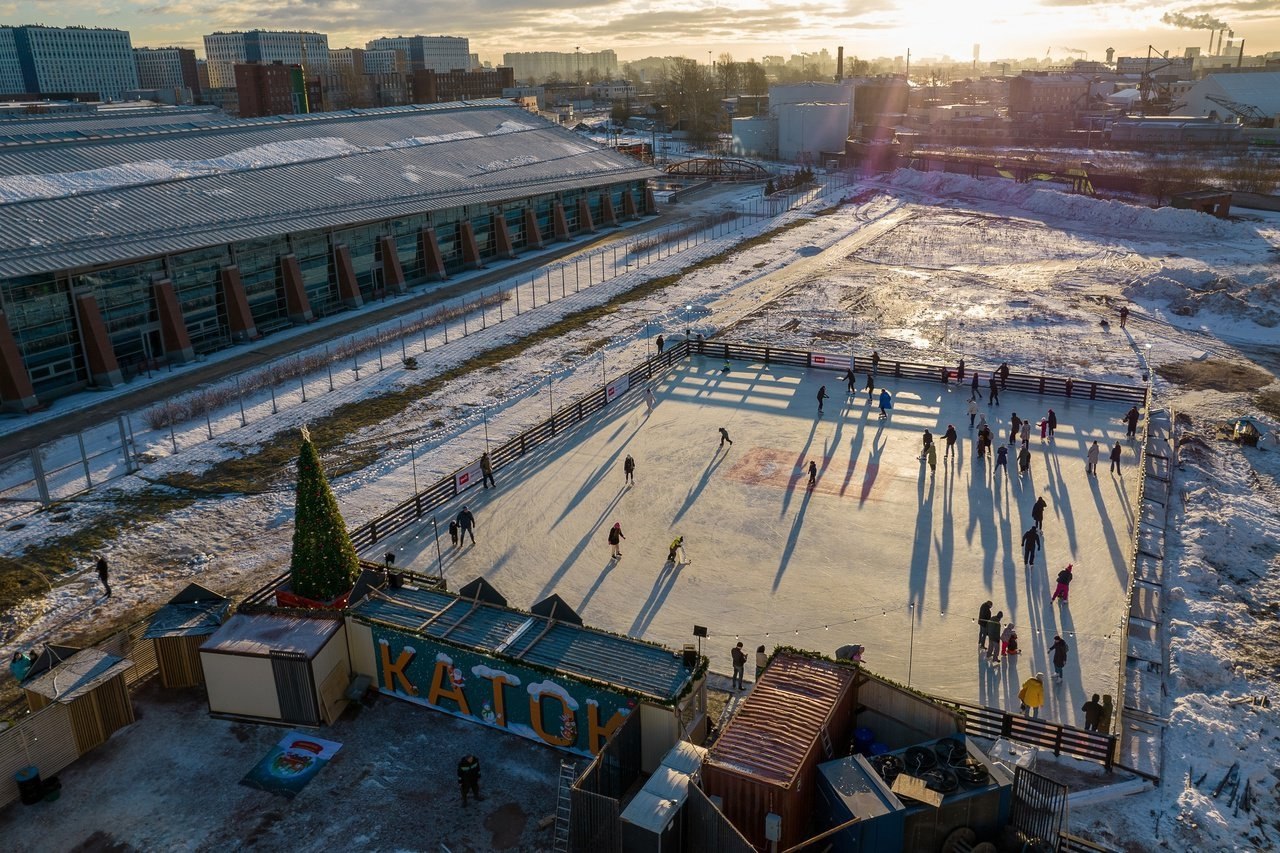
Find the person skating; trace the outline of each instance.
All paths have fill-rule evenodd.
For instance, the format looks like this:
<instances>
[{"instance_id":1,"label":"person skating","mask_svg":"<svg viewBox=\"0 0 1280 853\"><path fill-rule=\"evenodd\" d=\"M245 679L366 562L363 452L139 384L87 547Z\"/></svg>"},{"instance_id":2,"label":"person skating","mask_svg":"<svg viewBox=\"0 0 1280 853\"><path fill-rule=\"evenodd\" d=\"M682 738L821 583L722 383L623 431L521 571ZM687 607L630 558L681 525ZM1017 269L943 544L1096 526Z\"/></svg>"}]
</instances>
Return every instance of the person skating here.
<instances>
[{"instance_id":1,"label":"person skating","mask_svg":"<svg viewBox=\"0 0 1280 853\"><path fill-rule=\"evenodd\" d=\"M997 385L997 377L994 373L989 377L988 384L988 406L999 405L999 389Z\"/></svg>"},{"instance_id":2,"label":"person skating","mask_svg":"<svg viewBox=\"0 0 1280 853\"><path fill-rule=\"evenodd\" d=\"M1069 400L1072 396L1075 382L1073 378L1068 377L1065 382L1065 395Z\"/></svg>"},{"instance_id":3,"label":"person skating","mask_svg":"<svg viewBox=\"0 0 1280 853\"><path fill-rule=\"evenodd\" d=\"M1012 445L1016 442L1022 424L1022 420L1015 411L1012 415L1010 425L1009 444Z\"/></svg>"},{"instance_id":4,"label":"person skating","mask_svg":"<svg viewBox=\"0 0 1280 853\"><path fill-rule=\"evenodd\" d=\"M996 457L995 468L1004 468L1007 475L1008 467L1008 447L1002 444L996 450Z\"/></svg>"},{"instance_id":5,"label":"person skating","mask_svg":"<svg viewBox=\"0 0 1280 853\"><path fill-rule=\"evenodd\" d=\"M989 600L983 602L980 608L977 620L979 633L978 638L978 649L985 650L988 638L987 631L987 625L992 617L992 610L993 602Z\"/></svg>"},{"instance_id":6,"label":"person skating","mask_svg":"<svg viewBox=\"0 0 1280 853\"><path fill-rule=\"evenodd\" d=\"M653 388L646 387L644 391L644 399L646 404L647 410L646 414L650 414L656 406L656 398L652 389Z\"/></svg>"},{"instance_id":7,"label":"person skating","mask_svg":"<svg viewBox=\"0 0 1280 853\"><path fill-rule=\"evenodd\" d=\"M1086 466L1087 475L1096 477L1096 470L1100 453L1100 449L1096 440L1094 440L1087 453L1087 468Z\"/></svg>"},{"instance_id":8,"label":"person skating","mask_svg":"<svg viewBox=\"0 0 1280 853\"><path fill-rule=\"evenodd\" d=\"M955 451L955 446L958 439L958 435L953 424L949 424L944 436L946 447L944 458L952 456Z\"/></svg>"},{"instance_id":9,"label":"person skating","mask_svg":"<svg viewBox=\"0 0 1280 853\"><path fill-rule=\"evenodd\" d=\"M967 412L968 412L970 424L969 425L969 429L974 429L976 417L978 413L977 401L971 398L968 404Z\"/></svg>"},{"instance_id":10,"label":"person skating","mask_svg":"<svg viewBox=\"0 0 1280 853\"><path fill-rule=\"evenodd\" d=\"M733 648L731 654L732 658L733 676L733 686L740 691L745 689L743 681L746 662L747 658L743 648L743 644L740 640Z\"/></svg>"},{"instance_id":11,"label":"person skating","mask_svg":"<svg viewBox=\"0 0 1280 853\"><path fill-rule=\"evenodd\" d=\"M1050 407L1046 418L1048 433L1048 437L1052 439L1056 430L1058 423L1057 417L1055 411Z\"/></svg>"},{"instance_id":12,"label":"person skating","mask_svg":"<svg viewBox=\"0 0 1280 853\"><path fill-rule=\"evenodd\" d=\"M1033 506L1031 514L1037 530L1043 530L1043 524L1044 512L1047 506L1047 503L1043 496L1039 496Z\"/></svg>"},{"instance_id":13,"label":"person skating","mask_svg":"<svg viewBox=\"0 0 1280 853\"><path fill-rule=\"evenodd\" d=\"M1038 718L1044 695L1043 688L1043 673L1038 673L1033 677L1028 679L1022 686L1018 694L1018 698L1021 704L1022 714Z\"/></svg>"},{"instance_id":14,"label":"person skating","mask_svg":"<svg viewBox=\"0 0 1280 853\"><path fill-rule=\"evenodd\" d=\"M851 366L846 371L842 378L847 384L847 395L851 396L856 393L856 377Z\"/></svg>"},{"instance_id":15,"label":"person skating","mask_svg":"<svg viewBox=\"0 0 1280 853\"><path fill-rule=\"evenodd\" d=\"M683 543L683 536L676 536L671 543L667 559L667 562L679 565L685 560L679 558L684 558Z\"/></svg>"},{"instance_id":16,"label":"person skating","mask_svg":"<svg viewBox=\"0 0 1280 853\"><path fill-rule=\"evenodd\" d=\"M1081 709L1085 716L1084 727L1086 731L1095 732L1099 731L1099 726L1104 709L1101 703L1099 694L1093 694L1090 700L1083 705Z\"/></svg>"},{"instance_id":17,"label":"person skating","mask_svg":"<svg viewBox=\"0 0 1280 853\"><path fill-rule=\"evenodd\" d=\"M1007 362L1002 362L997 372L999 374L1000 386L1001 391L1005 389L1010 371L1010 369Z\"/></svg>"},{"instance_id":18,"label":"person skating","mask_svg":"<svg viewBox=\"0 0 1280 853\"><path fill-rule=\"evenodd\" d=\"M482 480L485 490L492 486L496 488L496 483L493 476L493 468L491 459L487 451L481 454L480 465L482 473Z\"/></svg>"},{"instance_id":19,"label":"person skating","mask_svg":"<svg viewBox=\"0 0 1280 853\"><path fill-rule=\"evenodd\" d=\"M929 429L924 429L922 436L922 450L920 455L918 458L919 461L924 461L928 448L933 445L933 435Z\"/></svg>"},{"instance_id":20,"label":"person skating","mask_svg":"<svg viewBox=\"0 0 1280 853\"><path fill-rule=\"evenodd\" d=\"M930 469L931 474L936 472L936 467L937 459L936 448L934 444L930 443L926 451L926 459Z\"/></svg>"},{"instance_id":21,"label":"person skating","mask_svg":"<svg viewBox=\"0 0 1280 853\"><path fill-rule=\"evenodd\" d=\"M634 480L635 460L629 453L624 460L624 485L634 485Z\"/></svg>"},{"instance_id":22,"label":"person skating","mask_svg":"<svg viewBox=\"0 0 1280 853\"><path fill-rule=\"evenodd\" d=\"M456 548L459 543L459 526L456 518L451 520L449 526L449 530L452 546Z\"/></svg>"},{"instance_id":23,"label":"person skating","mask_svg":"<svg viewBox=\"0 0 1280 853\"><path fill-rule=\"evenodd\" d=\"M817 393L818 411L820 416L823 412L823 405L828 396L825 385L821 385Z\"/></svg>"},{"instance_id":24,"label":"person skating","mask_svg":"<svg viewBox=\"0 0 1280 853\"><path fill-rule=\"evenodd\" d=\"M100 555L96 563L96 569L98 577L104 588L106 598L111 598L112 592L109 582L109 570L108 563L104 555Z\"/></svg>"},{"instance_id":25,"label":"person skating","mask_svg":"<svg viewBox=\"0 0 1280 853\"><path fill-rule=\"evenodd\" d=\"M479 790L480 768L479 759L472 754L467 754L458 762L458 778L462 799L462 804L465 808L468 804L468 793L472 794L478 803L484 799Z\"/></svg>"},{"instance_id":26,"label":"person skating","mask_svg":"<svg viewBox=\"0 0 1280 853\"><path fill-rule=\"evenodd\" d=\"M1135 437L1140 415L1139 411L1135 405L1126 414L1123 419L1127 426L1127 430L1126 437L1132 441Z\"/></svg>"},{"instance_id":27,"label":"person skating","mask_svg":"<svg viewBox=\"0 0 1280 853\"><path fill-rule=\"evenodd\" d=\"M1011 653L1009 650L1009 644L1016 636L1015 624L1011 622L1005 626L1000 634L1000 650L1001 656L1007 656Z\"/></svg>"},{"instance_id":28,"label":"person skating","mask_svg":"<svg viewBox=\"0 0 1280 853\"><path fill-rule=\"evenodd\" d=\"M1034 567L1035 556L1040 547L1039 532L1033 524L1022 536L1022 545L1023 549L1024 565L1028 567Z\"/></svg>"},{"instance_id":29,"label":"person skating","mask_svg":"<svg viewBox=\"0 0 1280 853\"><path fill-rule=\"evenodd\" d=\"M612 556L615 559L620 558L621 554L620 549L620 542L626 538L621 529L620 523L615 522L608 535L608 542L611 546Z\"/></svg>"},{"instance_id":30,"label":"person skating","mask_svg":"<svg viewBox=\"0 0 1280 853\"><path fill-rule=\"evenodd\" d=\"M965 362L963 358L960 358L957 366L957 385L963 384L965 373Z\"/></svg>"},{"instance_id":31,"label":"person skating","mask_svg":"<svg viewBox=\"0 0 1280 853\"><path fill-rule=\"evenodd\" d=\"M1127 305L1122 305L1119 312L1120 326L1122 329L1126 328L1127 320L1130 312Z\"/></svg>"},{"instance_id":32,"label":"person skating","mask_svg":"<svg viewBox=\"0 0 1280 853\"><path fill-rule=\"evenodd\" d=\"M755 669L754 680L758 680L766 667L768 662L768 656L765 650L765 646L762 644L757 647L755 654Z\"/></svg>"},{"instance_id":33,"label":"person skating","mask_svg":"<svg viewBox=\"0 0 1280 853\"><path fill-rule=\"evenodd\" d=\"M1068 600L1069 586L1073 578L1073 564L1068 564L1057 576L1057 581L1054 593L1051 598L1051 603L1060 598L1065 604Z\"/></svg>"},{"instance_id":34,"label":"person skating","mask_svg":"<svg viewBox=\"0 0 1280 853\"><path fill-rule=\"evenodd\" d=\"M723 448L726 442L732 447L733 443L726 428L721 427L718 429L720 436L720 443L719 447Z\"/></svg>"},{"instance_id":35,"label":"person skating","mask_svg":"<svg viewBox=\"0 0 1280 853\"><path fill-rule=\"evenodd\" d=\"M880 419L886 419L888 416L888 411L892 409L892 398L887 390L881 390L879 401Z\"/></svg>"},{"instance_id":36,"label":"person skating","mask_svg":"<svg viewBox=\"0 0 1280 853\"><path fill-rule=\"evenodd\" d=\"M1052 655L1052 661L1055 671L1055 677L1060 680L1063 678L1063 671L1068 659L1069 646L1061 636L1055 635L1054 640L1048 650Z\"/></svg>"},{"instance_id":37,"label":"person skating","mask_svg":"<svg viewBox=\"0 0 1280 853\"><path fill-rule=\"evenodd\" d=\"M1028 448L1031 432L1031 424L1029 420L1022 422L1020 433L1021 442L1023 448Z\"/></svg>"},{"instance_id":38,"label":"person skating","mask_svg":"<svg viewBox=\"0 0 1280 853\"><path fill-rule=\"evenodd\" d=\"M971 386L971 401L983 399L983 397L980 391L980 376L977 370L972 373Z\"/></svg>"},{"instance_id":39,"label":"person skating","mask_svg":"<svg viewBox=\"0 0 1280 853\"><path fill-rule=\"evenodd\" d=\"M1111 450L1109 455L1110 459L1110 474L1120 474L1120 464L1123 452L1121 444L1118 440Z\"/></svg>"},{"instance_id":40,"label":"person skating","mask_svg":"<svg viewBox=\"0 0 1280 853\"><path fill-rule=\"evenodd\" d=\"M1018 637L1016 630L1012 630L1009 634L1007 642L1004 646L1003 653L1006 656L1015 656L1020 653Z\"/></svg>"},{"instance_id":41,"label":"person skating","mask_svg":"<svg viewBox=\"0 0 1280 853\"><path fill-rule=\"evenodd\" d=\"M1042 442L1046 440L1048 432L1048 422L1047 418L1042 418L1039 423L1040 436Z\"/></svg>"},{"instance_id":42,"label":"person skating","mask_svg":"<svg viewBox=\"0 0 1280 853\"><path fill-rule=\"evenodd\" d=\"M998 663L1000 658L1001 621L1003 618L1003 611L999 611L987 621L987 650L988 660L993 663Z\"/></svg>"},{"instance_id":43,"label":"person skating","mask_svg":"<svg viewBox=\"0 0 1280 853\"><path fill-rule=\"evenodd\" d=\"M474 529L475 523L475 519L473 515L469 510L467 506L463 506L457 517L457 522L460 528L459 537L460 543L469 534L473 546L475 543Z\"/></svg>"},{"instance_id":44,"label":"person skating","mask_svg":"<svg viewBox=\"0 0 1280 853\"><path fill-rule=\"evenodd\" d=\"M1032 459L1031 454L1028 447L1025 445L1020 448L1018 455L1019 466L1020 474L1025 475L1029 470Z\"/></svg>"},{"instance_id":45,"label":"person skating","mask_svg":"<svg viewBox=\"0 0 1280 853\"><path fill-rule=\"evenodd\" d=\"M872 373L873 376L878 374L878 366L880 362L880 357L877 350L873 350L871 355Z\"/></svg>"},{"instance_id":46,"label":"person skating","mask_svg":"<svg viewBox=\"0 0 1280 853\"><path fill-rule=\"evenodd\" d=\"M812 487L816 484L817 472L817 466L816 461L810 460L807 467L808 473L808 486Z\"/></svg>"},{"instance_id":47,"label":"person skating","mask_svg":"<svg viewBox=\"0 0 1280 853\"><path fill-rule=\"evenodd\" d=\"M869 401L874 398L875 384L875 378L874 373L869 372L866 376L866 389L868 393L868 399Z\"/></svg>"}]
</instances>

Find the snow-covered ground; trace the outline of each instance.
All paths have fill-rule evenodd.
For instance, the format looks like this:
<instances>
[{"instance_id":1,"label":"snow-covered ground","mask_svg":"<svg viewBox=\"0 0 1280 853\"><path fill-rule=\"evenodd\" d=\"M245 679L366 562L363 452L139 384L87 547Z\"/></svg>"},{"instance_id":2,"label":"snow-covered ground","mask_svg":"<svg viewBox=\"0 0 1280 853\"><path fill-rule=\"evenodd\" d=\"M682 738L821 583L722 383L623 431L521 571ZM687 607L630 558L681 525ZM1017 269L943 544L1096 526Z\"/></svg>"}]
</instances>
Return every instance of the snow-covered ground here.
<instances>
[{"instance_id":1,"label":"snow-covered ground","mask_svg":"<svg viewBox=\"0 0 1280 853\"><path fill-rule=\"evenodd\" d=\"M1097 202L1004 181L901 172L863 190L858 201L706 268L555 341L539 342L507 365L447 384L393 421L361 430L347 446L377 450L380 461L333 484L351 525L376 516L422 486L478 455L486 440L502 441L545 418L550 406L581 394L644 353L656 331L678 332L689 324L688 305L727 337L841 352L878 348L882 355L989 367L1003 361L1028 369L1136 383L1146 367L1198 359L1249 360L1277 370L1280 291L1274 264L1280 233L1274 220L1224 223L1202 215ZM716 379L693 367L668 381L654 418L688 412L664 431L687 438L668 453L677 472L651 484L643 478L663 465L642 455L636 489L655 488L650 511L680 509L706 476L701 496L682 511L680 525L720 507L723 522L699 521L689 540L693 564L665 581L652 555L671 528L641 518L624 545L624 560L601 578L606 547L583 526L554 535L542 566L520 573L498 553L482 568L518 604L554 588L600 623L681 638L708 611L735 615L716 629L765 643L776 629L800 644L830 651L839 619L860 618L842 638L870 645L872 665L902 677L902 652L914 648L912 681L970 627L982 594L963 581L962 561L995 562L991 581L1025 612L1032 600L1007 592L1003 549L991 554L958 533L950 582L939 572L947 514L947 469L938 472L927 550L916 551L921 505L917 427L886 426L881 475L873 486L893 527L857 536L870 511L822 484L842 480L854 453L827 451L837 420L812 421L812 376L791 392L778 374L750 381L762 398L781 400L778 436L758 437L765 414L749 389L729 389L737 456L772 448L783 452L779 477L786 481L813 425L808 455L831 455L798 530L794 522L809 493L758 484L753 506L730 460L708 469L715 440L677 390L702 380L714 399ZM1156 401L1180 413L1183 433L1198 436L1181 447L1166 547L1166 618L1171 625L1163 786L1148 794L1072 816L1073 827L1127 842L1135 849L1266 849L1277 844L1274 711L1232 702L1256 694L1276 695L1275 574L1280 552L1276 448L1244 449L1214 440L1213 420L1250 413L1270 432L1277 420L1258 411L1252 388L1189 391L1158 380ZM293 498L283 482L267 493L202 501L144 529L125 532L110 549L116 597L96 600L92 575L4 614L5 652L167 597L192 577L229 592L253 588L286 560ZM609 422L621 435L574 436L584 450L546 460L529 485L560 477L578 489L603 465L605 478L577 498L576 511L591 519L617 511L604 498L622 472L601 455L635 429L643 412L633 409ZM495 327L440 348L417 375L394 370L371 389L422 381L480 351L608 296L608 285L551 305L519 327ZM874 615L864 626L855 591L840 584L861 561L902 565L902 586L861 596L922 605L913 644L908 619ZM1107 537L1090 486L1073 480L1064 460L1062 472L1082 550ZM1253 781L1254 809L1238 815L1211 791L1236 757ZM252 449L265 434L231 432L173 467L195 469ZM84 502L59 526L42 518L5 538L10 553L92 517L98 504ZM1096 564L1111 565L1110 596L1120 587L1109 543L1089 553L1069 611L1079 623ZM1021 523L1025 505L1010 485L1009 502L974 511L980 544L983 524ZM971 459L952 478L962 490L949 512L968 521ZM1125 512L1102 466L1099 500L1113 522ZM844 548L875 543L870 556L821 553L815 546L829 534ZM481 533L516 542L531 531L497 534L502 512L481 514ZM1070 417L1072 428L1115 431L1102 411ZM911 419L947 417L911 397L939 389L905 390ZM674 273L700 256L690 253L643 270L645 276ZM546 493L544 535L569 503ZM296 408L296 424L327 410L321 397ZM1127 330L1118 329L1114 313L1123 299L1135 305ZM971 658L964 672L937 674L973 686L978 670ZM857 439L860 417L843 422L840 449ZM1187 765L1207 779L1199 790L1181 790ZM1051 499L1050 554L1064 536ZM1039 449L1032 477L1063 452ZM867 423L859 459L871 453L877 423ZM929 562L915 584L906 567L927 553ZM1115 659L1118 649L1086 646L1085 655ZM1043 604L1037 630L1061 626ZM757 523L740 523L734 490ZM850 483L860 494L866 470L855 465ZM1001 403L1006 416L1024 403L1013 395ZM736 552L754 555L731 577ZM449 577L466 581L474 574L454 564ZM1109 693L1090 676L1078 689ZM716 560L715 584L698 578ZM1124 553L1127 527L1111 528ZM646 442L653 431L642 426L633 441ZM1040 640L1023 646L1042 656Z\"/></svg>"}]
</instances>

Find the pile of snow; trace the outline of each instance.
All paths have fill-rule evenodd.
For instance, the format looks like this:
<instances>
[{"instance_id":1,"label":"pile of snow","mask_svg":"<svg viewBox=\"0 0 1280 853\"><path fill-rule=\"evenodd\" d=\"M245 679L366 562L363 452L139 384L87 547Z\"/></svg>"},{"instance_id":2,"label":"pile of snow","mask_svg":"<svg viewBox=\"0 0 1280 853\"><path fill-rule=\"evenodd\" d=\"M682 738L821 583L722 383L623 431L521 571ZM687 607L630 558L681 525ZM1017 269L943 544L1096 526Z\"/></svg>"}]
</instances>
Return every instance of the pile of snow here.
<instances>
[{"instance_id":1,"label":"pile of snow","mask_svg":"<svg viewBox=\"0 0 1280 853\"><path fill-rule=\"evenodd\" d=\"M1217 327L1219 318L1235 321L1248 321L1267 328L1273 328L1280 324L1280 282L1267 267L1233 268L1228 274L1220 269L1194 260L1180 265L1170 263L1156 272L1137 278L1126 287L1124 293L1129 298L1149 304L1163 304L1169 312L1178 317L1200 317L1202 322Z\"/></svg>"},{"instance_id":2,"label":"pile of snow","mask_svg":"<svg viewBox=\"0 0 1280 853\"><path fill-rule=\"evenodd\" d=\"M912 190L938 197L956 197L973 198L1006 203L1029 213L1087 222L1092 228L1130 234L1157 232L1197 236L1246 238L1255 235L1252 228L1193 211L1164 208L1154 209L1118 202L1059 192L1031 183L1019 183L1002 178L977 179L957 174L898 169L885 182L895 188Z\"/></svg>"}]
</instances>

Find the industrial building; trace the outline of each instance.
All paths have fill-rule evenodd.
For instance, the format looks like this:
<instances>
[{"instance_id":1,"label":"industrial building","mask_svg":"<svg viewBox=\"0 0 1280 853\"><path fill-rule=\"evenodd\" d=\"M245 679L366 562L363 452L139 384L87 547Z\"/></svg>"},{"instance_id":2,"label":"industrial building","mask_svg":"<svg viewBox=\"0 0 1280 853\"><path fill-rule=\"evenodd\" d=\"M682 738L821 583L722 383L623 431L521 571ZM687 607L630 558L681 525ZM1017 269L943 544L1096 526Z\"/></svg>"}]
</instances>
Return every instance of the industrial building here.
<instances>
[{"instance_id":1,"label":"industrial building","mask_svg":"<svg viewBox=\"0 0 1280 853\"><path fill-rule=\"evenodd\" d=\"M126 91L139 89L139 81L129 33L123 30L79 27L58 28L38 26L0 26L0 94L94 93L102 100L117 99Z\"/></svg>"},{"instance_id":2,"label":"industrial building","mask_svg":"<svg viewBox=\"0 0 1280 853\"><path fill-rule=\"evenodd\" d=\"M0 138L0 206L7 225L0 236L0 403L19 410L86 386L111 387L150 362L184 360L365 303L482 263L646 211L649 167L527 113L508 101L492 101L215 122L202 126L171 124L96 127L91 119L65 119L76 131L35 135L16 127Z\"/></svg>"},{"instance_id":3,"label":"industrial building","mask_svg":"<svg viewBox=\"0 0 1280 853\"><path fill-rule=\"evenodd\" d=\"M139 87L144 90L173 91L185 91L186 97L175 100L184 103L201 100L201 89L194 50L167 46L166 48L134 48L133 52L137 68Z\"/></svg>"},{"instance_id":4,"label":"industrial building","mask_svg":"<svg viewBox=\"0 0 1280 853\"><path fill-rule=\"evenodd\" d=\"M468 39L464 37L415 35L410 37L401 36L376 38L366 43L366 50L373 51L393 50L401 52L405 58L408 71L432 70L443 72L454 70L466 70L471 68L471 57Z\"/></svg>"},{"instance_id":5,"label":"industrial building","mask_svg":"<svg viewBox=\"0 0 1280 853\"><path fill-rule=\"evenodd\" d=\"M1238 119L1252 126L1273 126L1280 117L1280 70L1234 74L1217 73L1206 76L1190 88L1180 101L1174 104L1174 112L1180 115L1205 116L1216 114L1224 119Z\"/></svg>"}]
</instances>

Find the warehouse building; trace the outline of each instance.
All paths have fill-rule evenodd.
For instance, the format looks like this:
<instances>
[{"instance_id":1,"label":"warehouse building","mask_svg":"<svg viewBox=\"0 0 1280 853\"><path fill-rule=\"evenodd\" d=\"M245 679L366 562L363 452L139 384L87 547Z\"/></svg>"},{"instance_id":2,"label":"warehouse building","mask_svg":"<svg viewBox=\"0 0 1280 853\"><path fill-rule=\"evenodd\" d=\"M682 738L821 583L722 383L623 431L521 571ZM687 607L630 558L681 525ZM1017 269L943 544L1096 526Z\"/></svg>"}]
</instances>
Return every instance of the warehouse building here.
<instances>
[{"instance_id":1,"label":"warehouse building","mask_svg":"<svg viewBox=\"0 0 1280 853\"><path fill-rule=\"evenodd\" d=\"M82 120L77 133L0 136L0 333L0 404L19 411L87 386L111 387L152 363L179 362L343 310L503 257L653 209L645 186L652 169L534 116L506 100L225 121L204 126L94 127Z\"/></svg>"}]
</instances>

